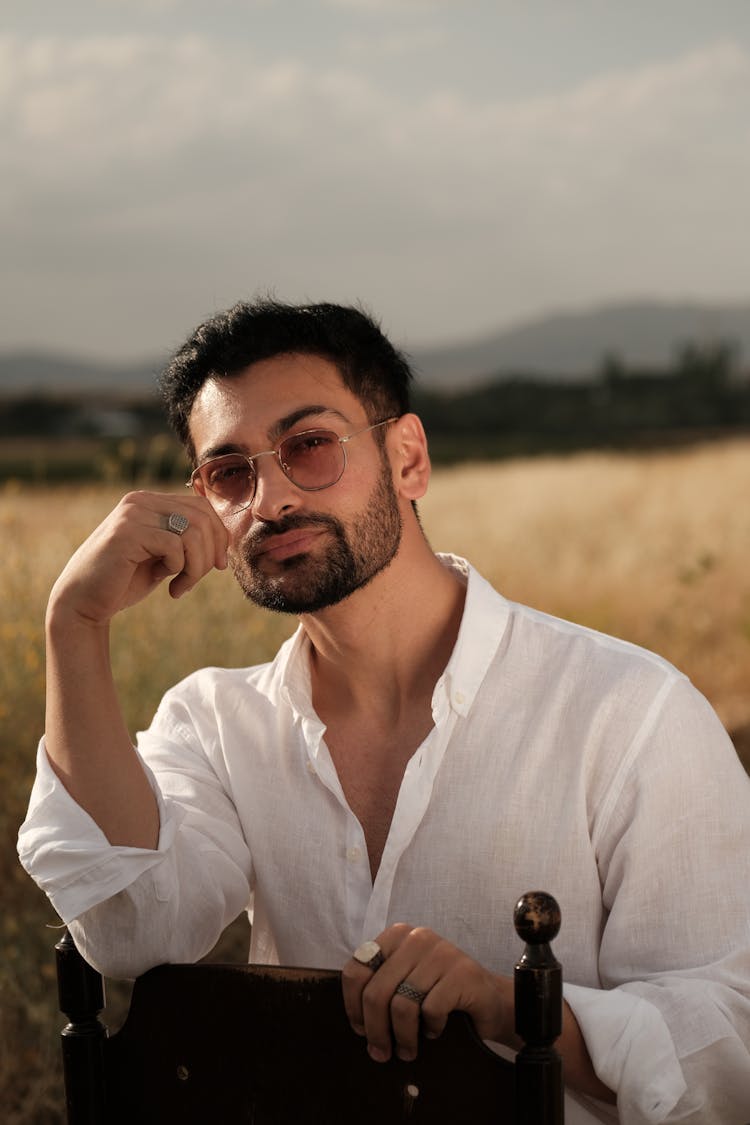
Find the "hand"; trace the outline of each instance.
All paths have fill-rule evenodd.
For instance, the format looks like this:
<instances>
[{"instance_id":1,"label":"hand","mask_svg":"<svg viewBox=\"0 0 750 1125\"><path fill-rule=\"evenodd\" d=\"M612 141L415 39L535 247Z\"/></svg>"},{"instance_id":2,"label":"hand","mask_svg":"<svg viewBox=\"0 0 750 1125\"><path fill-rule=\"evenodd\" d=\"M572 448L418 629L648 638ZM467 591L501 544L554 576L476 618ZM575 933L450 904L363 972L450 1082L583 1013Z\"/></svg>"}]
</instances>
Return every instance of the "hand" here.
<instances>
[{"instance_id":1,"label":"hand","mask_svg":"<svg viewBox=\"0 0 750 1125\"><path fill-rule=\"evenodd\" d=\"M386 960L375 972L352 957L346 964L342 976L345 1010L354 1030L367 1038L369 1054L377 1061L388 1061L394 1041L397 1057L407 1061L416 1057L420 1015L425 1034L430 1038L441 1035L451 1010L462 1010L470 1015L480 1037L512 1045L514 1041L513 981L491 973L458 948L428 929L395 923L376 938ZM422 1004L395 991L405 981L424 996Z\"/></svg>"},{"instance_id":2,"label":"hand","mask_svg":"<svg viewBox=\"0 0 750 1125\"><path fill-rule=\"evenodd\" d=\"M169 589L175 599L192 589L212 568L226 569L228 533L208 502L202 497L140 491L128 494L75 553L56 582L50 600L50 613L89 624L104 625L118 612L142 600L166 578L173 574ZM166 520L170 512L179 512L189 520L189 526L181 536L167 529Z\"/></svg>"}]
</instances>

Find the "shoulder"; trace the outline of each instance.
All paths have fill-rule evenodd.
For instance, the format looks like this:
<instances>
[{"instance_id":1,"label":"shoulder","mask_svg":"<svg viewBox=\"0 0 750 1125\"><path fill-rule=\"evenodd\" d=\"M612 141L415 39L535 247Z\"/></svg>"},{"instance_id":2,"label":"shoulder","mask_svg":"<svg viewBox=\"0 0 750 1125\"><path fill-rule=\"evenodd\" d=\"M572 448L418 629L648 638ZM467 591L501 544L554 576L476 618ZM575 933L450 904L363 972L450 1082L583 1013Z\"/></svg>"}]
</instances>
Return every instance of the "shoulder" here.
<instances>
[{"instance_id":1,"label":"shoulder","mask_svg":"<svg viewBox=\"0 0 750 1125\"><path fill-rule=\"evenodd\" d=\"M654 681L685 679L684 674L661 655L629 641L559 617L511 601L507 606L515 642L552 660L562 658L573 663L578 670L588 667L598 669L600 673L611 670L619 674L634 673Z\"/></svg>"},{"instance_id":2,"label":"shoulder","mask_svg":"<svg viewBox=\"0 0 750 1125\"><path fill-rule=\"evenodd\" d=\"M493 715L513 716L524 730L544 728L545 734L561 751L583 762L609 763L609 772L618 770L622 762L649 745L657 732L674 747L686 728L700 729L703 737L710 726L713 740L726 735L713 711L687 677L664 657L638 645L495 595L504 609L495 613L495 621L505 618L484 683L483 698L492 702Z\"/></svg>"},{"instance_id":3,"label":"shoulder","mask_svg":"<svg viewBox=\"0 0 750 1125\"><path fill-rule=\"evenodd\" d=\"M168 690L161 699L147 734L151 738L164 738L188 741L196 733L203 743L214 737L223 716L234 714L241 708L244 712L249 707L257 715L263 700L263 694L257 689L270 665L259 665L252 667L235 669L215 667L206 667L191 674ZM144 742L141 734L139 742Z\"/></svg>"},{"instance_id":4,"label":"shoulder","mask_svg":"<svg viewBox=\"0 0 750 1125\"><path fill-rule=\"evenodd\" d=\"M471 566L462 560L456 560L465 566L468 579L467 617L473 611L470 621L476 624L492 620L500 643L496 656L531 677L544 676L556 677L581 689L588 683L599 696L615 681L621 688L624 681L650 683L651 687L686 679L683 673L662 656L636 644L508 599L498 591Z\"/></svg>"},{"instance_id":5,"label":"shoulder","mask_svg":"<svg viewBox=\"0 0 750 1125\"><path fill-rule=\"evenodd\" d=\"M153 720L152 730L185 725L192 727L208 724L213 728L235 715L251 713L259 718L265 710L274 711L283 701L283 689L290 675L290 668L299 662L300 638L297 633L282 645L272 661L240 668L206 667L193 672L168 690L162 698Z\"/></svg>"}]
</instances>

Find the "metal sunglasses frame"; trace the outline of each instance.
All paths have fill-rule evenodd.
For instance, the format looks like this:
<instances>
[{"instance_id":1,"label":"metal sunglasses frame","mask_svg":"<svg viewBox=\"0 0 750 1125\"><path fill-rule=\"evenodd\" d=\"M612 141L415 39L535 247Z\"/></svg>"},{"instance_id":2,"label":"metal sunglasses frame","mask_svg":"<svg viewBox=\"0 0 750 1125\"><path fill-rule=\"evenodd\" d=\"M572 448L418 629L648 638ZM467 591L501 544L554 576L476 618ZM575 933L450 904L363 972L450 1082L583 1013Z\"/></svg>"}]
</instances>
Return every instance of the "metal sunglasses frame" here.
<instances>
[{"instance_id":1,"label":"metal sunglasses frame","mask_svg":"<svg viewBox=\"0 0 750 1125\"><path fill-rule=\"evenodd\" d=\"M250 497L239 505L232 505L228 502L220 501L234 512L239 512L251 506L257 492L257 470L254 462L260 457L272 455L277 457L280 468L284 475L295 487L305 491L321 491L333 486L342 478L347 466L346 444L356 437L398 420L398 416L394 416L345 435L339 435L325 427L317 427L284 436L273 448L249 455L238 452L211 458L195 468L186 484L187 488L196 488L196 479L200 480L200 487L196 490L208 499L215 494L203 484L200 474L208 466L222 462L229 458L239 458L249 464L252 474L253 487ZM340 471L335 479L325 484L309 486L298 484L287 470L280 452L285 443L315 433L333 434L342 448L342 463Z\"/></svg>"}]
</instances>

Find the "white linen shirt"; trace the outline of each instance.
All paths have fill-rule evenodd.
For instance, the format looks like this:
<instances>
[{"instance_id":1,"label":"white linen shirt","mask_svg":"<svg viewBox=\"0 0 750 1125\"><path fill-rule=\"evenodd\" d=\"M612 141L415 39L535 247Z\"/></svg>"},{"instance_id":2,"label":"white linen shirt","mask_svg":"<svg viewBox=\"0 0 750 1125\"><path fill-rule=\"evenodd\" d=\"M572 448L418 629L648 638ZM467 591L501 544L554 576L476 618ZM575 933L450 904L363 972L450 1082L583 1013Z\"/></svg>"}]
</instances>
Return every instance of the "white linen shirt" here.
<instances>
[{"instance_id":1,"label":"white linen shirt","mask_svg":"<svg viewBox=\"0 0 750 1125\"><path fill-rule=\"evenodd\" d=\"M650 652L504 600L464 560L442 556L468 585L464 615L454 651L433 692L434 727L407 764L381 863L373 885L362 827L348 807L311 700L307 635L300 629L269 664L248 669L203 669L168 691L138 748L157 796L162 827L156 851L112 846L55 776L40 745L37 777L18 845L23 865L46 892L86 957L109 975L136 976L155 963L196 961L212 947L223 928L245 908L252 912L251 961L340 968L357 946L396 921L431 927L494 971L510 975L521 950L510 916L521 893L544 888L560 902L563 923L553 948L564 969L565 995L581 1026L596 1072L618 1095L618 1112L571 1094L567 1121L675 1122L742 1125L750 1121L750 911L749 899L750 784L716 715L680 672Z\"/></svg>"}]
</instances>

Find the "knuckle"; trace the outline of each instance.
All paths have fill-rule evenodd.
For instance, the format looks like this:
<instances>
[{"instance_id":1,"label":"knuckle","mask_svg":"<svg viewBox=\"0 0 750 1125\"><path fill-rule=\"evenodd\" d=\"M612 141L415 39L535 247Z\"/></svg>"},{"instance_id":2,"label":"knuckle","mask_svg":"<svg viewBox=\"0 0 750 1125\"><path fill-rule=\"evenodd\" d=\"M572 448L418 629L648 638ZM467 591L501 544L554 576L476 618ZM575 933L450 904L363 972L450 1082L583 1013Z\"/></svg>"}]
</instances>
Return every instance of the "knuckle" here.
<instances>
[{"instance_id":1,"label":"knuckle","mask_svg":"<svg viewBox=\"0 0 750 1125\"><path fill-rule=\"evenodd\" d=\"M409 935L410 944L412 944L421 951L431 948L436 945L436 936L433 931L425 927L417 927L412 929Z\"/></svg>"},{"instance_id":2,"label":"knuckle","mask_svg":"<svg viewBox=\"0 0 750 1125\"><path fill-rule=\"evenodd\" d=\"M362 995L362 1007L366 1015L370 1015L377 1011L379 1005L379 1001L375 994L373 989L368 987L365 990Z\"/></svg>"},{"instance_id":3,"label":"knuckle","mask_svg":"<svg viewBox=\"0 0 750 1125\"><path fill-rule=\"evenodd\" d=\"M367 985L362 994L362 1004L364 1012L368 1015L376 1015L386 1010L390 999L390 992L382 986L373 981Z\"/></svg>"},{"instance_id":4,"label":"knuckle","mask_svg":"<svg viewBox=\"0 0 750 1125\"><path fill-rule=\"evenodd\" d=\"M184 560L182 570L188 577L193 578L197 581L205 575L207 569L200 560L191 557L187 553L183 556Z\"/></svg>"},{"instance_id":5,"label":"knuckle","mask_svg":"<svg viewBox=\"0 0 750 1125\"><path fill-rule=\"evenodd\" d=\"M411 1000L395 992L390 1001L390 1007L394 1016L402 1018L407 1017L417 1016L419 1012L419 1007Z\"/></svg>"},{"instance_id":6,"label":"knuckle","mask_svg":"<svg viewBox=\"0 0 750 1125\"><path fill-rule=\"evenodd\" d=\"M362 966L358 966L357 962L352 959L344 965L342 972L342 980L347 984L355 985L363 982L365 976L362 972Z\"/></svg>"},{"instance_id":7,"label":"knuckle","mask_svg":"<svg viewBox=\"0 0 750 1125\"><path fill-rule=\"evenodd\" d=\"M423 1018L424 1031L428 1033L430 1038L437 1038L441 1036L445 1030L447 1020L447 1016L432 1016L426 1013Z\"/></svg>"},{"instance_id":8,"label":"knuckle","mask_svg":"<svg viewBox=\"0 0 750 1125\"><path fill-rule=\"evenodd\" d=\"M144 490L136 490L129 490L121 499L118 506L123 510L127 510L141 505L144 498L147 494Z\"/></svg>"},{"instance_id":9,"label":"knuckle","mask_svg":"<svg viewBox=\"0 0 750 1125\"><path fill-rule=\"evenodd\" d=\"M442 1008L436 1000L432 999L429 992L423 1002L421 1008L422 1015L425 1020L431 1027L435 1027L443 1019L444 1015Z\"/></svg>"}]
</instances>

